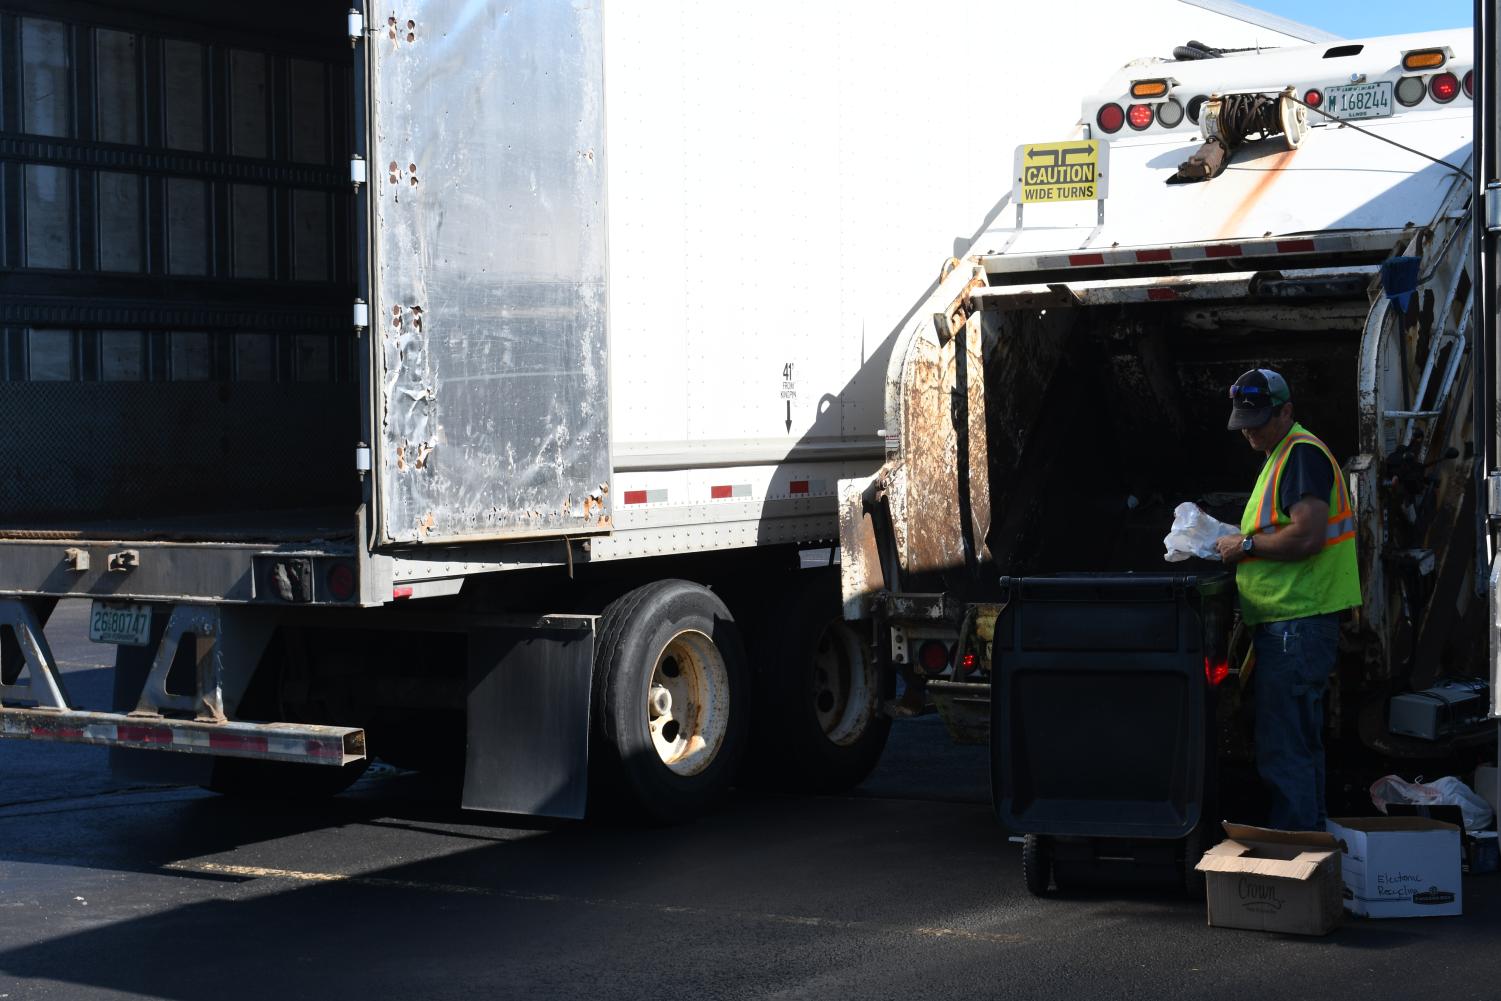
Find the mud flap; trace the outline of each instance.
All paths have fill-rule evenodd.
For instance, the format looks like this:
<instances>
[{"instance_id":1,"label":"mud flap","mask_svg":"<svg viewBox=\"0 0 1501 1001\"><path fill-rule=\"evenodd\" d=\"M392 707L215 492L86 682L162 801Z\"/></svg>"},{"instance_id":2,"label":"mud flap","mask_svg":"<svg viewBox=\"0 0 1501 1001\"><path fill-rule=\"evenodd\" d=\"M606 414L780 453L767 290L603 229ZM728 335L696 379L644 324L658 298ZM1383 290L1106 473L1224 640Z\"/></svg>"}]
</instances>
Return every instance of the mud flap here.
<instances>
[{"instance_id":1,"label":"mud flap","mask_svg":"<svg viewBox=\"0 0 1501 1001\"><path fill-rule=\"evenodd\" d=\"M467 713L468 725L463 800L466 809L574 819L583 818L586 807L590 695L596 618L588 616L549 616L532 623L473 629L469 646Z\"/></svg>"}]
</instances>

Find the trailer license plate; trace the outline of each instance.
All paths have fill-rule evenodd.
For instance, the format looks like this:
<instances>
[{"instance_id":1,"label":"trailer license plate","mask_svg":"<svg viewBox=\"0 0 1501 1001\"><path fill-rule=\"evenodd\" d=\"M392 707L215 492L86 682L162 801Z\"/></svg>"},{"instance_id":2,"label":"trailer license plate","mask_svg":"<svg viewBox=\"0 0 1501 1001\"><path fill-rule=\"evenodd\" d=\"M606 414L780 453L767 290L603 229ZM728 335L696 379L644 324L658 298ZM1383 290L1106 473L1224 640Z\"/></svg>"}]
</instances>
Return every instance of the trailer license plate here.
<instances>
[{"instance_id":1,"label":"trailer license plate","mask_svg":"<svg viewBox=\"0 0 1501 1001\"><path fill-rule=\"evenodd\" d=\"M1324 90L1321 110L1342 119L1353 120L1387 117L1393 115L1393 86L1388 80L1370 83L1329 87Z\"/></svg>"},{"instance_id":2,"label":"trailer license plate","mask_svg":"<svg viewBox=\"0 0 1501 1001\"><path fill-rule=\"evenodd\" d=\"M95 642L135 646L144 646L148 645L151 626L152 609L150 605L109 603L94 601L91 612L89 638Z\"/></svg>"}]
</instances>

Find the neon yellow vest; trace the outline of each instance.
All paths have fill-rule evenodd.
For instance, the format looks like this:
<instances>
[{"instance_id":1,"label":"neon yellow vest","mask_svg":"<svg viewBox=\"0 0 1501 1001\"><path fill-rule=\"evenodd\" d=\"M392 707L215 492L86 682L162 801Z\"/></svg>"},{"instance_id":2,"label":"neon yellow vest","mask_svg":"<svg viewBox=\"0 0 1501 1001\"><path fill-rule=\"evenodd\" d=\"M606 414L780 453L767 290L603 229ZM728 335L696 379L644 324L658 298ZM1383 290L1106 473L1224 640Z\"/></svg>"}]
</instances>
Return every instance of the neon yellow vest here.
<instances>
[{"instance_id":1,"label":"neon yellow vest","mask_svg":"<svg viewBox=\"0 0 1501 1001\"><path fill-rule=\"evenodd\" d=\"M1236 579L1244 622L1251 625L1332 613L1360 605L1361 595L1355 537L1355 521L1346 479L1328 447L1297 423L1267 457L1243 514L1240 527L1243 534L1266 535L1279 531L1292 520L1278 509L1279 484L1293 446L1304 443L1316 446L1330 461L1336 477L1331 493L1324 548L1313 556L1293 562L1248 557L1237 566Z\"/></svg>"}]
</instances>

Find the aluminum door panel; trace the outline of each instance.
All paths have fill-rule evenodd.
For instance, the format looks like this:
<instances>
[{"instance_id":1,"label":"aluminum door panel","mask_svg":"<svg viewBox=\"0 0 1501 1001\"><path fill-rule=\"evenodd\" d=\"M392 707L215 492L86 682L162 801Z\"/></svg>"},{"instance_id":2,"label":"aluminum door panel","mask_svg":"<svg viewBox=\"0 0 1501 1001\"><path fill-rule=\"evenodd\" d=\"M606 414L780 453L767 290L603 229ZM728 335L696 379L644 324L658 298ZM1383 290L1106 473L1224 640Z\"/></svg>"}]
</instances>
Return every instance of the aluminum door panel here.
<instances>
[{"instance_id":1,"label":"aluminum door panel","mask_svg":"<svg viewBox=\"0 0 1501 1001\"><path fill-rule=\"evenodd\" d=\"M377 349L377 468L383 539L403 543L602 532L609 525L609 447L606 336L605 184L601 14L598 5L534 0L504 6L471 0L419 0L370 27L373 103L371 193L375 218L372 323Z\"/></svg>"}]
</instances>

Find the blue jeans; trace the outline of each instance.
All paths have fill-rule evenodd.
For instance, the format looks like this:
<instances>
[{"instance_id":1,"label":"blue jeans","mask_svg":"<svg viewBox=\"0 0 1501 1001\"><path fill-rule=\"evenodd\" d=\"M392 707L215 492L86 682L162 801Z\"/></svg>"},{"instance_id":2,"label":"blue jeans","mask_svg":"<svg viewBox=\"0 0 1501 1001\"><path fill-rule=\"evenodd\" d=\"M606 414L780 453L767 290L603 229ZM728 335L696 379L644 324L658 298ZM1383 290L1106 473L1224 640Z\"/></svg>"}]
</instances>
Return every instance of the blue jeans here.
<instances>
[{"instance_id":1,"label":"blue jeans","mask_svg":"<svg viewBox=\"0 0 1501 1001\"><path fill-rule=\"evenodd\" d=\"M1325 690L1336 659L1339 631L1339 615L1333 614L1259 624L1254 631L1256 662L1254 671L1255 743L1257 771L1271 795L1270 826L1286 830L1323 830L1327 815L1325 800L1325 758L1322 738Z\"/></svg>"}]
</instances>

